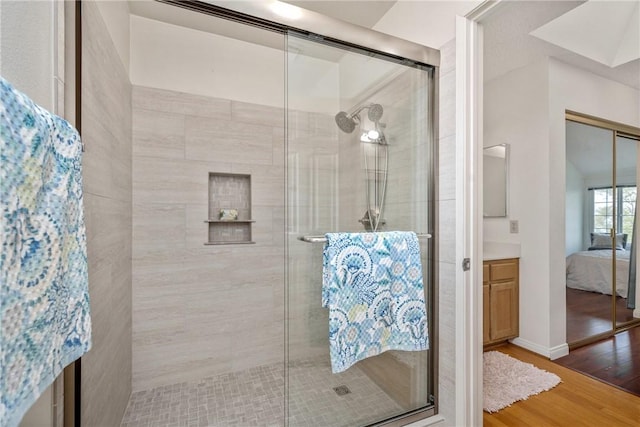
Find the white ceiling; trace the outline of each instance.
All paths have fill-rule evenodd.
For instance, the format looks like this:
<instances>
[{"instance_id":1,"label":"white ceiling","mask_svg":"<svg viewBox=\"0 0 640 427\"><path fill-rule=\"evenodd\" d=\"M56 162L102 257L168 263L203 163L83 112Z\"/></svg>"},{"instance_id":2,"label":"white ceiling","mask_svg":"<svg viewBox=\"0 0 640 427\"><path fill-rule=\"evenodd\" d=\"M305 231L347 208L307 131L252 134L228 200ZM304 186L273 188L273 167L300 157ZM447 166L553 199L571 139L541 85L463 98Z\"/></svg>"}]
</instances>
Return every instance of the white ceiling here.
<instances>
[{"instance_id":1,"label":"white ceiling","mask_svg":"<svg viewBox=\"0 0 640 427\"><path fill-rule=\"evenodd\" d=\"M634 1L588 1L535 30L530 34L553 44L572 51L598 62L613 68L633 60L640 58L640 2Z\"/></svg>"},{"instance_id":2,"label":"white ceiling","mask_svg":"<svg viewBox=\"0 0 640 427\"><path fill-rule=\"evenodd\" d=\"M482 22L484 29L484 78L486 82L510 71L547 57L553 57L571 65L584 69L601 76L635 88L640 90L640 60L636 59L613 68L588 58L582 55L530 35L531 32L581 5L585 1L504 1ZM607 16L618 26L638 26L640 23L618 18L624 22L615 22L615 16ZM586 23L582 23L591 33L598 35L601 30ZM616 3L608 0L605 4ZM584 39L585 43L589 44L588 39ZM605 19L601 12L600 18Z\"/></svg>"},{"instance_id":3,"label":"white ceiling","mask_svg":"<svg viewBox=\"0 0 640 427\"><path fill-rule=\"evenodd\" d=\"M395 0L374 1L370 0L348 0L337 1L331 0L284 0L285 2L335 18L369 28L371 28L383 17L396 2Z\"/></svg>"}]
</instances>

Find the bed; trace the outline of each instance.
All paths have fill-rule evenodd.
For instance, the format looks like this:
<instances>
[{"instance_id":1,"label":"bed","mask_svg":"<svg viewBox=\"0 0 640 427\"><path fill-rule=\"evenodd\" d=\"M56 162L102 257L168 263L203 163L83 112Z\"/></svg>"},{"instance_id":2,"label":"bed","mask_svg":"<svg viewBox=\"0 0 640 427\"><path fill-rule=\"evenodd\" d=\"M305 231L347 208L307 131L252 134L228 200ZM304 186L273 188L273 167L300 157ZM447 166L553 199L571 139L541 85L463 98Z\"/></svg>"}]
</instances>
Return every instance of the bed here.
<instances>
[{"instance_id":1,"label":"bed","mask_svg":"<svg viewBox=\"0 0 640 427\"><path fill-rule=\"evenodd\" d=\"M566 262L566 283L569 288L601 293L611 295L611 283L612 273L611 269L612 261L612 249L606 249L604 250L594 250L577 252L568 256ZM616 291L617 295L625 298L627 297L630 251L624 250L616 250Z\"/></svg>"}]
</instances>

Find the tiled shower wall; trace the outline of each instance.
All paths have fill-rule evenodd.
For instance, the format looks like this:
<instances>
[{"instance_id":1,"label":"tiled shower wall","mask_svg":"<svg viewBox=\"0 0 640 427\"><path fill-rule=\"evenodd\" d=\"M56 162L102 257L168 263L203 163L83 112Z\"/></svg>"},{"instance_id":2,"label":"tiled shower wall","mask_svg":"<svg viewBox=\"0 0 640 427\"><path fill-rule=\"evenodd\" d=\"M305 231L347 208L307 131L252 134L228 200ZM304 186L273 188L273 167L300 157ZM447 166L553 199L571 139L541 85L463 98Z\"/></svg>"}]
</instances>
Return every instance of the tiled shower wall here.
<instances>
[{"instance_id":1,"label":"tiled shower wall","mask_svg":"<svg viewBox=\"0 0 640 427\"><path fill-rule=\"evenodd\" d=\"M82 425L90 427L113 426L118 425L125 410L131 390L131 281L132 209L131 158L132 154L131 135L131 86L126 69L121 61L97 6L94 2L84 1L83 5L82 136L86 149L83 162L84 196L89 268L89 285L92 322L92 348L82 359Z\"/></svg>"},{"instance_id":2,"label":"tiled shower wall","mask_svg":"<svg viewBox=\"0 0 640 427\"><path fill-rule=\"evenodd\" d=\"M440 48L441 56L439 95L439 139L438 144L439 158L438 215L439 249L439 260L437 265L439 278L438 290L439 296L438 306L439 324L439 363L438 367L439 383L439 391L438 395L439 411L446 419L446 425L457 426L455 415L456 392L455 388L456 350L456 282L456 233L463 218L456 218L456 180L461 178L456 175L455 93L456 69L455 71L456 43L454 38Z\"/></svg>"},{"instance_id":3,"label":"tiled shower wall","mask_svg":"<svg viewBox=\"0 0 640 427\"><path fill-rule=\"evenodd\" d=\"M145 87L133 87L133 390L142 390L244 369L284 360L284 113L282 109ZM208 185L210 172L251 175L253 244L205 246L208 236Z\"/></svg>"}]
</instances>

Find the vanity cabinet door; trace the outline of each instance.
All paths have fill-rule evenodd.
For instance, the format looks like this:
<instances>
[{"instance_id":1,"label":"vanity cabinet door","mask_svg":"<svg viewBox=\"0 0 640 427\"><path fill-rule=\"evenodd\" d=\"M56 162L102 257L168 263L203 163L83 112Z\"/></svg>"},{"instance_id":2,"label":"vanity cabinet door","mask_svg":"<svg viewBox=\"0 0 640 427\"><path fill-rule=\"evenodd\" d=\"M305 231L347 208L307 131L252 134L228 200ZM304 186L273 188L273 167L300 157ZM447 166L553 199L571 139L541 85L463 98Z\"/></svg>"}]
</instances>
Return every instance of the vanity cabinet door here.
<instances>
[{"instance_id":1,"label":"vanity cabinet door","mask_svg":"<svg viewBox=\"0 0 640 427\"><path fill-rule=\"evenodd\" d=\"M490 290L490 313L491 311L490 319L490 340L495 341L515 337L518 333L518 298L517 285L515 281L505 281L507 282L492 283Z\"/></svg>"},{"instance_id":2,"label":"vanity cabinet door","mask_svg":"<svg viewBox=\"0 0 640 427\"><path fill-rule=\"evenodd\" d=\"M505 260L485 261L483 267L483 344L487 345L517 337L519 332L519 259L507 259Z\"/></svg>"}]
</instances>

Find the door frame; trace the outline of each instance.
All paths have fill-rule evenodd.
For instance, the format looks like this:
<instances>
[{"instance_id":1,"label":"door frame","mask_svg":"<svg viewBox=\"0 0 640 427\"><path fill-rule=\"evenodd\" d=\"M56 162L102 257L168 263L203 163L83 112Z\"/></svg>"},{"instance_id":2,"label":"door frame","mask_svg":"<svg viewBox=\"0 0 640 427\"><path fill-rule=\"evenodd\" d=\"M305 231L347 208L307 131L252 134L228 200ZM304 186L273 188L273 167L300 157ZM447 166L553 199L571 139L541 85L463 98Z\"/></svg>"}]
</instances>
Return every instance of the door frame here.
<instances>
[{"instance_id":1,"label":"door frame","mask_svg":"<svg viewBox=\"0 0 640 427\"><path fill-rule=\"evenodd\" d=\"M481 426L483 422L483 401L482 397L483 377L482 339L483 311L482 280L483 239L482 230L482 162L483 132L483 30L480 21L488 16L499 5L500 1L486 1L463 17L456 17L456 207L456 264L460 266L456 270L456 353L455 393L456 399L456 425ZM464 264L468 258L471 267L465 272Z\"/></svg>"}]
</instances>

